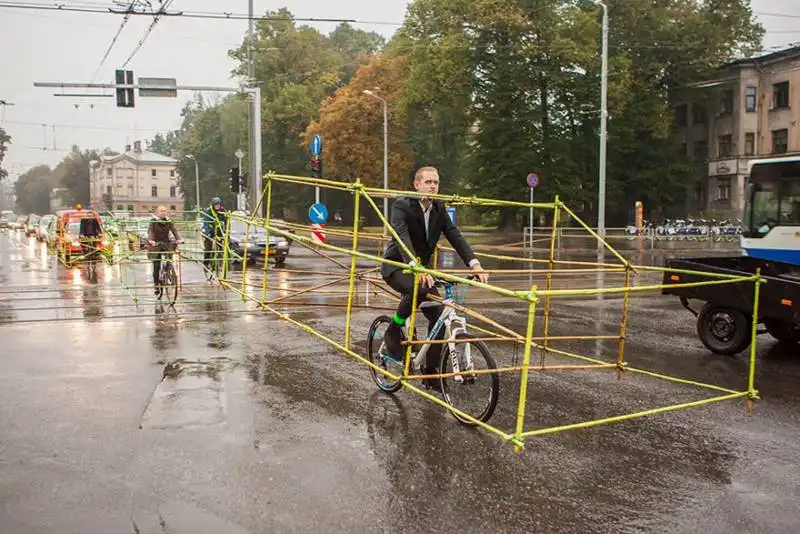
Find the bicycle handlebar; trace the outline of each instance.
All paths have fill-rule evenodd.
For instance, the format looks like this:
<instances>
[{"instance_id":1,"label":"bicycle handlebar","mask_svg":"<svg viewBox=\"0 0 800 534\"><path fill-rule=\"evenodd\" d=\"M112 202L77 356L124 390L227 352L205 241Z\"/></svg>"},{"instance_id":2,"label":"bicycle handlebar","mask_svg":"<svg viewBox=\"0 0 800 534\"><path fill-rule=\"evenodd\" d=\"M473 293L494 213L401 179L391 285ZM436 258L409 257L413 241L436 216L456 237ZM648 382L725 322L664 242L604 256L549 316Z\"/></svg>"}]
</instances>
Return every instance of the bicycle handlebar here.
<instances>
[{"instance_id":1,"label":"bicycle handlebar","mask_svg":"<svg viewBox=\"0 0 800 534\"><path fill-rule=\"evenodd\" d=\"M446 280L439 278L434 278L434 286L439 286L444 287L448 285L453 286L460 284L460 281L454 281ZM475 280L478 278L477 275L471 274L465 277L465 278L469 280Z\"/></svg>"}]
</instances>

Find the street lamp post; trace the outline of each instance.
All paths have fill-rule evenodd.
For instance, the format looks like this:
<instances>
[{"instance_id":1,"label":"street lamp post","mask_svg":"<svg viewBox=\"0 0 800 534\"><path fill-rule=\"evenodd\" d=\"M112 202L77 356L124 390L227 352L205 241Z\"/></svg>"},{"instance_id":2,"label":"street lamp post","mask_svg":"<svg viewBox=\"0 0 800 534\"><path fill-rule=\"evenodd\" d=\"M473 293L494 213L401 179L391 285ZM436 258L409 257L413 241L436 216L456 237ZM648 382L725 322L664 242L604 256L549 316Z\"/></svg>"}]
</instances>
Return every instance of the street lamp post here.
<instances>
[{"instance_id":1,"label":"street lamp post","mask_svg":"<svg viewBox=\"0 0 800 534\"><path fill-rule=\"evenodd\" d=\"M96 167L99 162L98 160L93 159L89 161L89 172L90 194L89 205L92 206L94 198L97 198L97 174Z\"/></svg>"},{"instance_id":2,"label":"street lamp post","mask_svg":"<svg viewBox=\"0 0 800 534\"><path fill-rule=\"evenodd\" d=\"M388 190L388 105L386 100L369 90L363 90L363 94L373 97L381 101L383 113L384 158L383 167L383 186L384 190ZM383 212L384 218L388 221L389 217L388 212L388 198L386 195L383 200ZM384 227L384 234L386 233L386 229Z\"/></svg>"},{"instance_id":3,"label":"street lamp post","mask_svg":"<svg viewBox=\"0 0 800 534\"><path fill-rule=\"evenodd\" d=\"M195 171L196 193L196 208L199 212L200 208L200 196L199 173L199 167L198 162L195 155L189 155L185 156L189 159L193 160L195 165Z\"/></svg>"},{"instance_id":4,"label":"street lamp post","mask_svg":"<svg viewBox=\"0 0 800 534\"><path fill-rule=\"evenodd\" d=\"M601 76L601 122L600 129L598 203L598 234L605 239L606 170L607 148L607 119L608 115L607 102L608 68L608 28L609 24L608 13L608 8L606 4L599 0L595 0L595 3L603 8L602 33L602 53Z\"/></svg>"}]
</instances>

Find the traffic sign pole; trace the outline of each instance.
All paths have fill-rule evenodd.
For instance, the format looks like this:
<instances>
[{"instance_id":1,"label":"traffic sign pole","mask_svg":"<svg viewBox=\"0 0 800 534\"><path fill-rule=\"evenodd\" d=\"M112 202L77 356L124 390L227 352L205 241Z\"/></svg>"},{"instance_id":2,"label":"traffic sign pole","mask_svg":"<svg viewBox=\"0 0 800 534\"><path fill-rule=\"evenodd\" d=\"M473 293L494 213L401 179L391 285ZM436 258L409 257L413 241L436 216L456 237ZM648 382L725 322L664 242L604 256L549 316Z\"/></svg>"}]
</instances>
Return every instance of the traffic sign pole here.
<instances>
[{"instance_id":1,"label":"traffic sign pole","mask_svg":"<svg viewBox=\"0 0 800 534\"><path fill-rule=\"evenodd\" d=\"M533 240L534 214L533 205L533 195L535 187L539 185L539 180L538 175L534 173L530 173L526 179L527 184L530 190L529 201L531 205L529 208L529 240L528 240L532 257L533 245L534 241Z\"/></svg>"}]
</instances>

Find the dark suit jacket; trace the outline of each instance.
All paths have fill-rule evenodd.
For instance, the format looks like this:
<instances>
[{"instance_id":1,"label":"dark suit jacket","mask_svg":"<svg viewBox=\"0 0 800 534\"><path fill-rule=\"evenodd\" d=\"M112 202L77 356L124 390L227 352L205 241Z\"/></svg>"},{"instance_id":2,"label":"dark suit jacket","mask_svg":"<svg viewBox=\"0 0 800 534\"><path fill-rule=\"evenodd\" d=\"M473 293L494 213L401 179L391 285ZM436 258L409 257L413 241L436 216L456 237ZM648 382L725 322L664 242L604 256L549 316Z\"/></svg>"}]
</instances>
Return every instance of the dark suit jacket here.
<instances>
[{"instance_id":1,"label":"dark suit jacket","mask_svg":"<svg viewBox=\"0 0 800 534\"><path fill-rule=\"evenodd\" d=\"M434 200L430 215L428 236L426 237L424 214L419 199L406 197L396 199L391 208L390 221L393 228L408 248L417 255L421 264L427 267L431 267L430 263L437 243L443 233L465 263L469 264L475 257L471 248L451 220L442 201ZM383 258L406 264L417 258L407 258L394 238L387 246ZM381 272L383 278L387 278L400 268L382 263Z\"/></svg>"}]
</instances>

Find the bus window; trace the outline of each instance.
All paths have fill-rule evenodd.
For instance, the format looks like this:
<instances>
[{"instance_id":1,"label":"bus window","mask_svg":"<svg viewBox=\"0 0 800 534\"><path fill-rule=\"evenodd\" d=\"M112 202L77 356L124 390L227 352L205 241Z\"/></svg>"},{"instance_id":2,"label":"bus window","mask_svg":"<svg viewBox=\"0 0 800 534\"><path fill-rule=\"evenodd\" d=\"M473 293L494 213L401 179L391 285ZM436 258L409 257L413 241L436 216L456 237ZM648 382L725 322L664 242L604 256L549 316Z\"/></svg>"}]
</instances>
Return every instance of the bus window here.
<instances>
[{"instance_id":1,"label":"bus window","mask_svg":"<svg viewBox=\"0 0 800 534\"><path fill-rule=\"evenodd\" d=\"M780 220L782 224L796 225L800 225L800 181L796 181L786 184L786 189L781 199Z\"/></svg>"}]
</instances>

